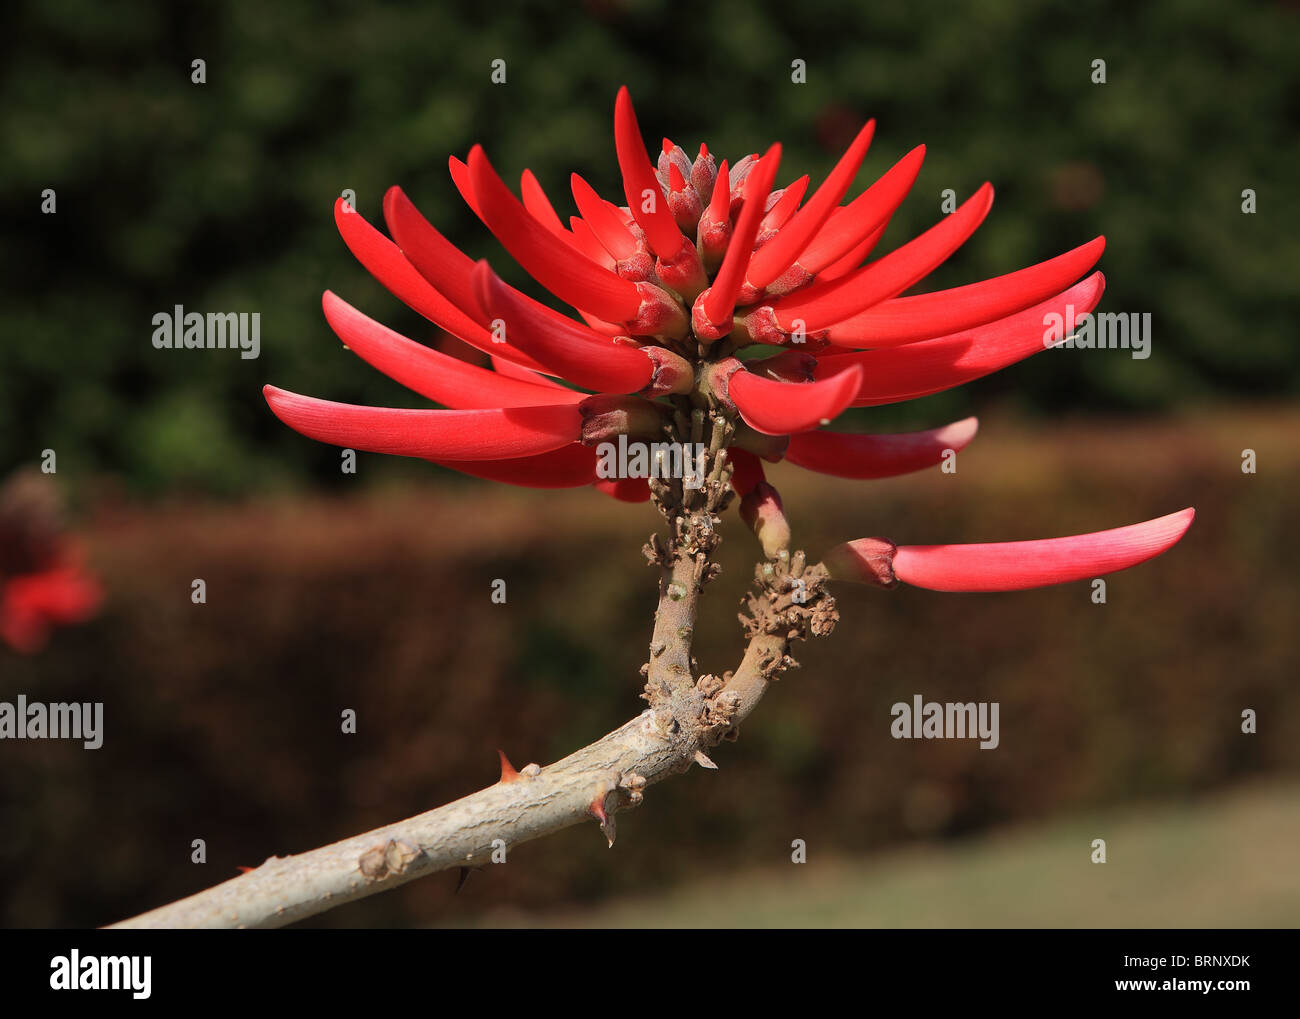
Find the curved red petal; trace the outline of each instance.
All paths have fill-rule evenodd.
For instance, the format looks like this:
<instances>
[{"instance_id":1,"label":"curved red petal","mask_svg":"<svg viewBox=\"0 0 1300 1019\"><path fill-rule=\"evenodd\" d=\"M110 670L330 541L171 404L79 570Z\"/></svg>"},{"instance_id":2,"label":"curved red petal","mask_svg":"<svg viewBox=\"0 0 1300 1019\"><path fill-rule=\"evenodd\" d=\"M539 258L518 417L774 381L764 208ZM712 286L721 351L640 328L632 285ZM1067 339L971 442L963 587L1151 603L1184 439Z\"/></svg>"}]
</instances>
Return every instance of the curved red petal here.
<instances>
[{"instance_id":1,"label":"curved red petal","mask_svg":"<svg viewBox=\"0 0 1300 1019\"><path fill-rule=\"evenodd\" d=\"M733 464L734 468L731 478L731 484L736 493L743 497L753 490L757 484L765 481L765 472L759 457L748 451L732 445L727 451L728 460Z\"/></svg>"},{"instance_id":2,"label":"curved red petal","mask_svg":"<svg viewBox=\"0 0 1300 1019\"><path fill-rule=\"evenodd\" d=\"M751 259L746 275L747 282L761 290L780 276L798 257L836 209L859 169L871 142L876 122L871 119L861 130L821 186L774 238L760 248Z\"/></svg>"},{"instance_id":3,"label":"curved red petal","mask_svg":"<svg viewBox=\"0 0 1300 1019\"><path fill-rule=\"evenodd\" d=\"M598 479L593 486L598 490L622 502L635 503L642 503L650 500L651 495L647 478L623 478L621 479Z\"/></svg>"},{"instance_id":4,"label":"curved red petal","mask_svg":"<svg viewBox=\"0 0 1300 1019\"><path fill-rule=\"evenodd\" d=\"M642 298L635 285L575 252L571 246L545 228L527 212L495 173L480 146L471 149L469 160L470 179L480 206L480 218L522 267L540 283L566 303L609 321L629 321L636 318Z\"/></svg>"},{"instance_id":5,"label":"curved red petal","mask_svg":"<svg viewBox=\"0 0 1300 1019\"><path fill-rule=\"evenodd\" d=\"M926 150L921 144L906 155L860 195L846 206L836 210L798 258L799 263L809 272L815 275L847 255L892 216L909 192L923 163Z\"/></svg>"},{"instance_id":6,"label":"curved red petal","mask_svg":"<svg viewBox=\"0 0 1300 1019\"><path fill-rule=\"evenodd\" d=\"M1105 245L1105 237L1099 237L1068 252L1030 267L998 277L961 287L886 301L830 327L828 337L833 342L849 346L878 348L898 345L947 334L991 322L1029 307L1059 292L1092 268L1101 256Z\"/></svg>"},{"instance_id":7,"label":"curved red petal","mask_svg":"<svg viewBox=\"0 0 1300 1019\"><path fill-rule=\"evenodd\" d=\"M626 259L637 252L636 240L615 209L598 195L592 187L576 172L571 177L571 189L580 214L597 239L614 260Z\"/></svg>"},{"instance_id":8,"label":"curved red petal","mask_svg":"<svg viewBox=\"0 0 1300 1019\"><path fill-rule=\"evenodd\" d=\"M992 186L986 183L954 212L922 234L872 263L838 280L819 284L773 303L772 307L781 328L792 329L796 319L802 320L807 331L818 331L902 292L923 278L944 261L977 229L991 207L993 196Z\"/></svg>"},{"instance_id":9,"label":"curved red petal","mask_svg":"<svg viewBox=\"0 0 1300 1019\"><path fill-rule=\"evenodd\" d=\"M424 397L454 409L521 407L580 402L586 395L574 391L517 380L473 365L414 341L371 319L328 290L322 300L325 316L331 327L346 346L379 371Z\"/></svg>"},{"instance_id":10,"label":"curved red petal","mask_svg":"<svg viewBox=\"0 0 1300 1019\"><path fill-rule=\"evenodd\" d=\"M865 369L864 380L853 406L869 406L917 398L968 382L1004 368L1047 347L1048 328L1045 321L1047 314L1067 315L1072 305L1076 317L1095 308L1104 290L1105 278L1099 271L1059 296L1001 320L948 336L898 347L841 355L819 357L813 375L823 379L853 366Z\"/></svg>"},{"instance_id":11,"label":"curved red petal","mask_svg":"<svg viewBox=\"0 0 1300 1019\"><path fill-rule=\"evenodd\" d=\"M617 156L630 212L645 234L650 247L655 254L666 261L672 261L681 250L686 239L676 224L650 163L628 91L623 86L618 92L615 109L615 139ZM651 202L644 201L645 192L650 192Z\"/></svg>"},{"instance_id":12,"label":"curved red petal","mask_svg":"<svg viewBox=\"0 0 1300 1019\"><path fill-rule=\"evenodd\" d=\"M480 262L475 271L475 280L481 305L505 322L507 336L549 369L578 385L609 393L635 393L645 388L651 381L654 365L640 348L617 343L583 326L559 316L551 317L538 314L498 279L485 262Z\"/></svg>"},{"instance_id":13,"label":"curved red petal","mask_svg":"<svg viewBox=\"0 0 1300 1019\"><path fill-rule=\"evenodd\" d=\"M563 239L567 239L567 232L553 206L540 184L531 170L525 169L521 175L521 196L524 207L531 215L555 234Z\"/></svg>"},{"instance_id":14,"label":"curved red petal","mask_svg":"<svg viewBox=\"0 0 1300 1019\"><path fill-rule=\"evenodd\" d=\"M877 435L813 431L792 435L786 453L786 459L804 468L830 475L861 480L890 477L925 469L941 462L946 450L960 451L973 439L978 427L977 418L970 417L940 428L906 433Z\"/></svg>"},{"instance_id":15,"label":"curved red petal","mask_svg":"<svg viewBox=\"0 0 1300 1019\"><path fill-rule=\"evenodd\" d=\"M576 404L501 409L435 410L366 407L321 400L267 386L262 390L272 410L285 424L309 438L343 447L430 459L478 460L518 458L548 452L581 439L581 416Z\"/></svg>"},{"instance_id":16,"label":"curved red petal","mask_svg":"<svg viewBox=\"0 0 1300 1019\"><path fill-rule=\"evenodd\" d=\"M770 435L783 435L811 430L830 421L850 405L861 384L862 370L856 366L821 381L809 383L790 383L765 379L746 370L736 371L727 381L729 395L746 423L759 432Z\"/></svg>"},{"instance_id":17,"label":"curved red petal","mask_svg":"<svg viewBox=\"0 0 1300 1019\"><path fill-rule=\"evenodd\" d=\"M460 307L433 286L392 241L385 237L340 198L335 205L335 222L347 247L364 267L396 297L430 321L478 349L509 358L529 367L540 367L532 358L508 344L494 343L491 334ZM437 256L450 260L444 253ZM426 221L429 230L437 233Z\"/></svg>"},{"instance_id":18,"label":"curved red petal","mask_svg":"<svg viewBox=\"0 0 1300 1019\"><path fill-rule=\"evenodd\" d=\"M1083 535L1032 541L955 545L900 546L894 556L893 571L898 580L934 591L979 592L1019 590L1086 579L1130 568L1163 553L1182 538L1194 519L1195 509L1187 509L1138 524Z\"/></svg>"}]
</instances>

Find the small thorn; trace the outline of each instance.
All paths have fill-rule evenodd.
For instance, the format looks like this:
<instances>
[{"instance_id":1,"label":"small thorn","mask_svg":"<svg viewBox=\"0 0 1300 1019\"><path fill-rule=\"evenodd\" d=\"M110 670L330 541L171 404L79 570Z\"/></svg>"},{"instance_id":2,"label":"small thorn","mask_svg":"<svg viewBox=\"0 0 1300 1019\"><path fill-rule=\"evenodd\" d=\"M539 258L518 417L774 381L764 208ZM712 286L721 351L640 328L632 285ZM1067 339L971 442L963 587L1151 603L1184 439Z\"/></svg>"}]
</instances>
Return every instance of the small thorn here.
<instances>
[{"instance_id":1,"label":"small thorn","mask_svg":"<svg viewBox=\"0 0 1300 1019\"><path fill-rule=\"evenodd\" d=\"M588 813L599 821L601 829L608 841L609 848L613 849L616 833L616 827L614 817L606 812L604 804L605 794L598 794L588 808Z\"/></svg>"},{"instance_id":2,"label":"small thorn","mask_svg":"<svg viewBox=\"0 0 1300 1019\"><path fill-rule=\"evenodd\" d=\"M718 770L718 765L702 751L697 750L694 755L695 762L701 767L712 770Z\"/></svg>"},{"instance_id":3,"label":"small thorn","mask_svg":"<svg viewBox=\"0 0 1300 1019\"><path fill-rule=\"evenodd\" d=\"M471 872L471 868L463 866L459 868L459 877L453 894L459 894L468 879Z\"/></svg>"},{"instance_id":4,"label":"small thorn","mask_svg":"<svg viewBox=\"0 0 1300 1019\"><path fill-rule=\"evenodd\" d=\"M237 865L236 869L241 873L246 874L252 872L258 868L247 866Z\"/></svg>"},{"instance_id":5,"label":"small thorn","mask_svg":"<svg viewBox=\"0 0 1300 1019\"><path fill-rule=\"evenodd\" d=\"M503 750L498 750L500 758L501 772L500 783L506 783L515 781L520 777L518 772L508 759Z\"/></svg>"}]
</instances>

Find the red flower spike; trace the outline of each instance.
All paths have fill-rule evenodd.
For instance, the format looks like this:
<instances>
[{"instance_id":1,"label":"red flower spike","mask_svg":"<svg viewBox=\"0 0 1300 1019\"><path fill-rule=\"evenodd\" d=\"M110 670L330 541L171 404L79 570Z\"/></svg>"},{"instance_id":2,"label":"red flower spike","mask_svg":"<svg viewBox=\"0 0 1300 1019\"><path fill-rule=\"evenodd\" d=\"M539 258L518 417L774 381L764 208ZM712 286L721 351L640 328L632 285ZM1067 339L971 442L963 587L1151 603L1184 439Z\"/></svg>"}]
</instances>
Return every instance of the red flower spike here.
<instances>
[{"instance_id":1,"label":"red flower spike","mask_svg":"<svg viewBox=\"0 0 1300 1019\"><path fill-rule=\"evenodd\" d=\"M806 431L827 423L850 405L858 391L862 381L861 368L855 376L851 369L821 381L802 384L772 381L746 371L735 372L728 380L728 393L744 421L757 431L770 435L783 435Z\"/></svg>"},{"instance_id":2,"label":"red flower spike","mask_svg":"<svg viewBox=\"0 0 1300 1019\"><path fill-rule=\"evenodd\" d=\"M777 236L754 255L746 275L747 282L760 291L776 279L791 266L838 206L855 177L869 147L874 133L875 121L869 120L823 183L804 206Z\"/></svg>"},{"instance_id":3,"label":"red flower spike","mask_svg":"<svg viewBox=\"0 0 1300 1019\"><path fill-rule=\"evenodd\" d=\"M492 168L479 145L470 152L469 167L474 192L480 204L479 217L510 253L530 275L563 301L608 321L625 322L636 318L642 301L635 285L589 260L574 257L573 249L535 220L509 191Z\"/></svg>"},{"instance_id":4,"label":"red flower spike","mask_svg":"<svg viewBox=\"0 0 1300 1019\"><path fill-rule=\"evenodd\" d=\"M946 450L960 451L973 439L978 427L977 418L970 417L940 428L907 433L876 435L813 431L792 435L785 457L792 463L823 474L862 480L891 477L929 468L941 462Z\"/></svg>"},{"instance_id":5,"label":"red flower spike","mask_svg":"<svg viewBox=\"0 0 1300 1019\"><path fill-rule=\"evenodd\" d=\"M1105 237L1099 237L1066 253L1025 269L967 286L886 301L830 327L827 334L833 342L849 346L879 348L898 345L943 335L985 324L1022 310L1058 293L1094 266L1104 250Z\"/></svg>"},{"instance_id":6,"label":"red flower spike","mask_svg":"<svg viewBox=\"0 0 1300 1019\"><path fill-rule=\"evenodd\" d=\"M620 393L638 392L650 384L654 369L652 362L639 348L615 343L583 326L561 316L551 318L538 314L502 283L485 262L479 262L473 274L480 304L487 313L504 321L507 336L544 366L559 376L591 389Z\"/></svg>"},{"instance_id":7,"label":"red flower spike","mask_svg":"<svg viewBox=\"0 0 1300 1019\"><path fill-rule=\"evenodd\" d=\"M710 331L715 334L712 338L716 339L731 332L731 316L735 306L735 299L745 276L759 225L764 214L765 204L779 165L781 150L780 142L772 146L758 163L755 171L747 176L744 187L744 203L725 256L711 287L697 298L693 320L699 336L702 326L708 326L699 338L708 341Z\"/></svg>"},{"instance_id":8,"label":"red flower spike","mask_svg":"<svg viewBox=\"0 0 1300 1019\"><path fill-rule=\"evenodd\" d=\"M800 319L808 331L820 330L862 311L907 289L947 259L978 228L992 205L993 187L986 183L955 211L921 235L861 269L829 284L821 284L777 301L772 306L779 324L788 331Z\"/></svg>"},{"instance_id":9,"label":"red flower spike","mask_svg":"<svg viewBox=\"0 0 1300 1019\"><path fill-rule=\"evenodd\" d=\"M628 258L639 252L636 240L615 209L603 200L579 174L571 174L571 189L579 212L592 232L612 258L617 262Z\"/></svg>"},{"instance_id":10,"label":"red flower spike","mask_svg":"<svg viewBox=\"0 0 1300 1019\"><path fill-rule=\"evenodd\" d=\"M823 227L796 260L811 275L818 275L824 269L845 256L890 218L910 191L924 160L926 149L922 144L903 157L879 179L845 207L833 211Z\"/></svg>"},{"instance_id":11,"label":"red flower spike","mask_svg":"<svg viewBox=\"0 0 1300 1019\"><path fill-rule=\"evenodd\" d=\"M865 369L865 379L853 406L870 406L917 398L969 382L1003 368L1045 349L1046 317L1050 312L1064 316L1072 305L1076 317L1095 308L1104 290L1104 277L1099 271L1055 298L999 321L946 337L891 348L819 358L814 374L820 379L855 365Z\"/></svg>"},{"instance_id":12,"label":"red flower spike","mask_svg":"<svg viewBox=\"0 0 1300 1019\"><path fill-rule=\"evenodd\" d=\"M315 399L267 385L262 392L279 420L307 437L343 447L437 460L480 460L518 458L548 452L578 440L582 434L579 405L567 404L521 408L458 410L432 410L365 407Z\"/></svg>"},{"instance_id":13,"label":"red flower spike","mask_svg":"<svg viewBox=\"0 0 1300 1019\"><path fill-rule=\"evenodd\" d=\"M480 479L535 489L563 489L583 487L595 484L597 457L594 451L578 443L571 443L555 450L527 457L477 461L433 460L439 465Z\"/></svg>"},{"instance_id":14,"label":"red flower spike","mask_svg":"<svg viewBox=\"0 0 1300 1019\"><path fill-rule=\"evenodd\" d=\"M513 379L475 366L415 342L371 319L327 290L322 300L325 316L331 327L346 346L379 371L420 395L454 409L521 407L580 402L586 395L560 387L543 386Z\"/></svg>"},{"instance_id":15,"label":"red flower spike","mask_svg":"<svg viewBox=\"0 0 1300 1019\"><path fill-rule=\"evenodd\" d=\"M615 137L617 156L630 212L645 234L650 248L661 258L670 260L678 255L686 238L681 233L663 195L650 163L627 88L623 86L618 92L615 108Z\"/></svg>"},{"instance_id":16,"label":"red flower spike","mask_svg":"<svg viewBox=\"0 0 1300 1019\"><path fill-rule=\"evenodd\" d=\"M1021 590L1087 579L1127 569L1160 555L1182 539L1196 515L1192 507L1178 512L1141 523L1094 533L1059 538L1029 541L955 545L899 546L891 557L892 576L902 582L932 590L956 592L985 592ZM853 541L828 557L840 565L864 558ZM851 575L847 579L870 579Z\"/></svg>"},{"instance_id":17,"label":"red flower spike","mask_svg":"<svg viewBox=\"0 0 1300 1019\"><path fill-rule=\"evenodd\" d=\"M731 479L732 486L738 495L745 496L758 484L766 480L762 462L755 454L732 445L728 450L728 460L734 467Z\"/></svg>"}]
</instances>

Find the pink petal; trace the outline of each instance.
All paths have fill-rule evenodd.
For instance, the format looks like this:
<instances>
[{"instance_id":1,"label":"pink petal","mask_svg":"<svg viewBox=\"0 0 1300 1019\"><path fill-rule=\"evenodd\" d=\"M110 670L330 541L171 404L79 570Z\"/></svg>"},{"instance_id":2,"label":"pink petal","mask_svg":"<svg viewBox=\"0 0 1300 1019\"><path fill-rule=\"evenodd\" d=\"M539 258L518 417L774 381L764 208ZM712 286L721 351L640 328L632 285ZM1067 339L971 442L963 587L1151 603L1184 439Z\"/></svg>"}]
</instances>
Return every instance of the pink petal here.
<instances>
[{"instance_id":1,"label":"pink petal","mask_svg":"<svg viewBox=\"0 0 1300 1019\"><path fill-rule=\"evenodd\" d=\"M1084 535L1032 541L955 545L899 546L892 562L897 580L933 590L982 592L1018 590L1086 579L1130 568L1164 552L1180 540L1193 522L1193 507L1142 523Z\"/></svg>"}]
</instances>

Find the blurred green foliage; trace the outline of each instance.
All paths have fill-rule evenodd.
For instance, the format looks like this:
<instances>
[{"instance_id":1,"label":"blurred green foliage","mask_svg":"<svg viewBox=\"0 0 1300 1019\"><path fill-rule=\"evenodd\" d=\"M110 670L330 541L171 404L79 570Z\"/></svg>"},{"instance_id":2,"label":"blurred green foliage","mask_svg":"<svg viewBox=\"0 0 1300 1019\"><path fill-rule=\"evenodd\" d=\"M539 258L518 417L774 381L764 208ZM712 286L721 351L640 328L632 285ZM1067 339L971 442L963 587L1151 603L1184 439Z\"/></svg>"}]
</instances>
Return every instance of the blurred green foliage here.
<instances>
[{"instance_id":1,"label":"blurred green foliage","mask_svg":"<svg viewBox=\"0 0 1300 1019\"><path fill-rule=\"evenodd\" d=\"M225 492L339 476L337 452L292 435L267 412L258 389L267 381L334 400L415 405L412 396L340 350L321 317L318 296L327 286L399 330L434 340L432 328L385 293L352 259L333 231L331 201L350 187L363 214L377 222L384 189L399 182L437 225L471 254L505 267L503 252L463 207L446 174L445 157L481 141L509 180L531 166L557 201L575 169L603 190L616 190L610 115L617 86L630 85L652 145L659 133L733 157L783 140L783 179L824 173L865 115L879 120L861 186L922 140L930 153L914 192L886 236L895 244L936 220L943 188L965 196L987 178L999 191L994 213L932 285L953 285L1010 271L1106 233L1107 310L1154 314L1154 356L1139 362L1120 352L1041 357L959 392L872 413L876 424L940 423L996 397L1030 408L1155 409L1206 397L1294 394L1300 374L1292 347L1300 248L1294 174L1300 162L1300 48L1294 7L1195 0L1069 4L992 0L966 5L717 2L689 7L648 0L589 0L582 5L260 3L184 4L59 0L8 10L0 105L0 199L7 235L3 258L6 359L0 375L0 468L35 461L47 446L78 471L121 473L138 489L191 488ZM178 303L188 310L261 312L262 358L244 361L230 351L155 351L150 318ZM493 59L507 60L507 84L490 83ZM807 84L791 84L792 60L807 61ZM57 214L41 214L41 191L56 190ZM1258 214L1241 213L1244 188L1257 192ZM206 60L206 84L191 83L192 60ZM1106 60L1107 83L1091 83L1093 60Z\"/></svg>"}]
</instances>

